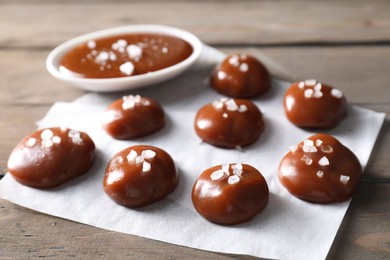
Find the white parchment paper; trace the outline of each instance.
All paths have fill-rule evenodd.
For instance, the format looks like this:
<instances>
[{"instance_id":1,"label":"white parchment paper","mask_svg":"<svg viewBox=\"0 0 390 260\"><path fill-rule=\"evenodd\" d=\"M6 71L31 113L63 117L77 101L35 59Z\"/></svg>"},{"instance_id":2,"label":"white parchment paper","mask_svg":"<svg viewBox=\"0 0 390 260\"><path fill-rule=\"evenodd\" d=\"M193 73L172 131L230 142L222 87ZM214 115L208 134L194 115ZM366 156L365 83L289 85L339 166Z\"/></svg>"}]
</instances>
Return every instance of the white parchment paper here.
<instances>
[{"instance_id":1,"label":"white parchment paper","mask_svg":"<svg viewBox=\"0 0 390 260\"><path fill-rule=\"evenodd\" d=\"M141 236L180 245L212 251L281 259L325 259L350 202L328 205L316 205L299 200L289 194L280 184L277 177L278 164L290 146L296 144L314 133L297 128L287 121L284 115L282 104L283 94L289 83L274 79L272 91L254 101L264 113L266 124L266 130L257 142L242 151L221 149L205 144L201 144L193 129L193 121L197 110L204 104L221 97L202 82L209 73L212 66L225 56L221 53L208 47L194 68L174 80L152 87L136 91L108 95L88 94L71 103L56 103L40 123L39 127L64 126L87 132L95 142L97 149L97 157L93 167L88 173L54 189L48 190L37 190L18 184L8 173L0 182L0 197L20 205L45 213L102 228ZM270 189L270 200L265 210L251 221L243 224L227 227L213 224L205 220L195 212L191 200L191 189L198 175L205 169L215 164L239 162L250 164L259 169L266 179ZM140 209L130 209L117 205L104 194L102 185L105 168L111 157L120 150L135 144L148 144L158 146L172 155L179 169L180 179L176 190L162 201ZM167 116L167 124L161 131L150 136L130 141L117 141L105 134L100 125L99 118L110 102L124 94L138 94L154 98L164 106ZM357 155L363 167L366 165L384 119L385 115L350 105L347 118L336 128L325 132L332 134Z\"/></svg>"}]
</instances>

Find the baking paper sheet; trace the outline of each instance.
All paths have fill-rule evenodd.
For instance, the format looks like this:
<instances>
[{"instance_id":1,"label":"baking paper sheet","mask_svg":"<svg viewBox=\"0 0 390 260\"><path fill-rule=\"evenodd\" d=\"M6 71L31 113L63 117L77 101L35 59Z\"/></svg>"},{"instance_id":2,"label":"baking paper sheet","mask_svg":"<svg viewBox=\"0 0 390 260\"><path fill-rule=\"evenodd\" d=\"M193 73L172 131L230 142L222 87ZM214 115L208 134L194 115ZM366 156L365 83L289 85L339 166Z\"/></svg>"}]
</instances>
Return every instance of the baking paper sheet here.
<instances>
[{"instance_id":1,"label":"baking paper sheet","mask_svg":"<svg viewBox=\"0 0 390 260\"><path fill-rule=\"evenodd\" d=\"M286 259L325 259L350 202L329 205L316 205L299 200L289 194L280 184L277 177L278 164L290 146L296 144L314 133L297 128L287 121L284 115L282 104L282 96L289 83L274 79L272 91L254 100L264 114L266 123L265 131L257 142L242 151L217 148L200 142L193 129L193 120L197 110L204 104L222 97L203 83L204 79L210 72L210 67L225 56L221 53L208 47L195 67L178 78L160 85L136 91L109 95L88 94L71 103L56 103L40 123L39 127L64 126L87 132L95 142L97 149L97 156L93 167L88 173L54 189L48 190L37 190L18 184L8 173L0 182L0 197L15 203L41 212L102 228L136 235L185 246L219 252L250 255L267 258ZM213 165L237 162L250 164L257 168L266 178L270 191L270 200L265 210L249 222L233 226L221 226L208 222L196 213L191 202L191 189L198 175L205 169ZM106 165L112 156L122 149L135 144L148 144L157 146L167 151L174 159L179 169L180 181L175 191L162 201L140 209L130 209L117 205L103 193L102 182ZM138 94L154 98L164 105L167 116L167 125L160 131L150 136L130 141L117 141L106 135L100 126L99 118L110 102L124 94ZM336 128L325 132L331 133L355 153L365 168L385 115L350 105L347 118Z\"/></svg>"}]
</instances>

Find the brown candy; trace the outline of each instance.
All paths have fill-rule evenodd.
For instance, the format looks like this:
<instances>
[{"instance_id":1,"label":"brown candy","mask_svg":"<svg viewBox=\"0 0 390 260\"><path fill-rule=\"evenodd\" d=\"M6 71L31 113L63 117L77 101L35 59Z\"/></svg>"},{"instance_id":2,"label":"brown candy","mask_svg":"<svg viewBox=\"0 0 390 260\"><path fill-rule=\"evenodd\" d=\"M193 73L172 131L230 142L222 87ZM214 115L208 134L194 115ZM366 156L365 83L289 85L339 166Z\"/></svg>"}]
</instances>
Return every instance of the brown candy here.
<instances>
[{"instance_id":1,"label":"brown candy","mask_svg":"<svg viewBox=\"0 0 390 260\"><path fill-rule=\"evenodd\" d=\"M284 98L284 106L286 115L289 120L298 127L317 128L330 128L334 127L342 120L346 113L347 109L347 102L345 97L341 91L335 88L320 83L315 80L305 80L307 81L296 82L292 84L286 92Z\"/></svg>"},{"instance_id":2,"label":"brown candy","mask_svg":"<svg viewBox=\"0 0 390 260\"><path fill-rule=\"evenodd\" d=\"M192 193L192 198L193 204L198 213L208 220L217 224L230 225L241 223L248 221L257 215L265 208L268 203L269 197L269 190L266 181L259 171L250 165L242 164L226 164L212 167L206 170L200 175L193 188Z\"/></svg>"},{"instance_id":3,"label":"brown candy","mask_svg":"<svg viewBox=\"0 0 390 260\"><path fill-rule=\"evenodd\" d=\"M212 104L208 104L202 107L198 112L195 119L195 130L197 134L203 141L216 146L227 148L238 148L248 146L256 141L264 130L264 123L262 114L255 104L249 100L241 99L230 99L222 98L219 100L215 100Z\"/></svg>"},{"instance_id":4,"label":"brown candy","mask_svg":"<svg viewBox=\"0 0 390 260\"><path fill-rule=\"evenodd\" d=\"M279 178L284 187L293 195L304 200L317 203L328 203L344 201L351 198L356 189L362 174L362 168L355 154L332 136L324 134L318 134L312 136L300 143L296 147L292 147L291 150L282 160L279 167Z\"/></svg>"},{"instance_id":5,"label":"brown candy","mask_svg":"<svg viewBox=\"0 0 390 260\"><path fill-rule=\"evenodd\" d=\"M242 55L235 55L229 56L219 65L214 69L210 79L210 83L213 88L219 92L230 97L245 98L251 98L262 94L269 90L271 86L271 77L266 67L253 56L241 54Z\"/></svg>"},{"instance_id":6,"label":"brown candy","mask_svg":"<svg viewBox=\"0 0 390 260\"><path fill-rule=\"evenodd\" d=\"M65 128L56 127L43 129L37 131L24 138L13 150L8 161L8 172L21 184L37 188L50 188L58 186L75 177L86 173L92 165L94 157L95 145L91 138L85 133Z\"/></svg>"},{"instance_id":7,"label":"brown candy","mask_svg":"<svg viewBox=\"0 0 390 260\"><path fill-rule=\"evenodd\" d=\"M136 145L125 149L116 154L110 161L107 166L103 184L104 190L108 196L118 204L128 207L140 207L145 206L160 200L173 191L178 181L177 171L173 160L169 154L163 150L154 146L140 145Z\"/></svg>"},{"instance_id":8,"label":"brown candy","mask_svg":"<svg viewBox=\"0 0 390 260\"><path fill-rule=\"evenodd\" d=\"M105 131L114 138L117 139L123 140L146 136L159 130L164 126L165 120L165 115L163 109L159 103L152 99L139 96L130 95L114 101L102 115L101 119L102 125Z\"/></svg>"}]
</instances>

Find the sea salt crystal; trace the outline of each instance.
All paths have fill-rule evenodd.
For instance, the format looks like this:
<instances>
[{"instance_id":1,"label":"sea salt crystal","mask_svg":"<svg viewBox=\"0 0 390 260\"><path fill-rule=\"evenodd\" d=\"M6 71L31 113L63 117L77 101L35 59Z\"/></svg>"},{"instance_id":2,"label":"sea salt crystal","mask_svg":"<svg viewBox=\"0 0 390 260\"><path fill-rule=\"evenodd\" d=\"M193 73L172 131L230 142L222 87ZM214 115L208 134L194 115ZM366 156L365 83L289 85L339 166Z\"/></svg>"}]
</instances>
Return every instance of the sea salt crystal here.
<instances>
[{"instance_id":1,"label":"sea salt crystal","mask_svg":"<svg viewBox=\"0 0 390 260\"><path fill-rule=\"evenodd\" d=\"M316 145L317 147L322 146L320 145L324 142L322 140L318 139L316 141Z\"/></svg>"},{"instance_id":2,"label":"sea salt crystal","mask_svg":"<svg viewBox=\"0 0 390 260\"><path fill-rule=\"evenodd\" d=\"M71 129L68 133L68 137L70 137L71 138L73 143L80 145L83 143L83 140L81 139L80 132L79 132L75 130Z\"/></svg>"},{"instance_id":3,"label":"sea salt crystal","mask_svg":"<svg viewBox=\"0 0 390 260\"><path fill-rule=\"evenodd\" d=\"M143 164L142 172L149 172L151 169L151 164L148 162L144 161Z\"/></svg>"},{"instance_id":4,"label":"sea salt crystal","mask_svg":"<svg viewBox=\"0 0 390 260\"><path fill-rule=\"evenodd\" d=\"M222 166L222 170L225 174L229 175L229 169L230 165L228 164L223 164Z\"/></svg>"},{"instance_id":5,"label":"sea salt crystal","mask_svg":"<svg viewBox=\"0 0 390 260\"><path fill-rule=\"evenodd\" d=\"M25 145L29 147L32 147L36 144L37 140L36 139L31 137L32 138L30 138L26 141Z\"/></svg>"},{"instance_id":6,"label":"sea salt crystal","mask_svg":"<svg viewBox=\"0 0 390 260\"><path fill-rule=\"evenodd\" d=\"M325 156L323 156L318 162L319 165L322 166L326 166L330 164L328 158Z\"/></svg>"},{"instance_id":7,"label":"sea salt crystal","mask_svg":"<svg viewBox=\"0 0 390 260\"><path fill-rule=\"evenodd\" d=\"M223 174L224 176L224 171L222 170L216 170L218 171L214 171L210 176L211 180L217 180L221 178L222 178Z\"/></svg>"},{"instance_id":8,"label":"sea salt crystal","mask_svg":"<svg viewBox=\"0 0 390 260\"><path fill-rule=\"evenodd\" d=\"M49 140L52 136L53 138L54 134L51 130L47 129L46 128L43 132L42 130L41 137L42 139L46 139Z\"/></svg>"},{"instance_id":9,"label":"sea salt crystal","mask_svg":"<svg viewBox=\"0 0 390 260\"><path fill-rule=\"evenodd\" d=\"M164 54L168 53L168 48L164 47L163 46L162 51Z\"/></svg>"},{"instance_id":10,"label":"sea salt crystal","mask_svg":"<svg viewBox=\"0 0 390 260\"><path fill-rule=\"evenodd\" d=\"M61 142L61 137L57 136L53 136L51 140L52 140L52 142L56 144L60 144Z\"/></svg>"},{"instance_id":11,"label":"sea salt crystal","mask_svg":"<svg viewBox=\"0 0 390 260\"><path fill-rule=\"evenodd\" d=\"M314 93L313 89L306 89L304 92L305 99L306 98L311 98L313 95L313 91Z\"/></svg>"},{"instance_id":12,"label":"sea salt crystal","mask_svg":"<svg viewBox=\"0 0 390 260\"><path fill-rule=\"evenodd\" d=\"M142 57L143 49L136 45L128 45L126 49L128 54L131 59L135 59L138 58L138 59Z\"/></svg>"},{"instance_id":13,"label":"sea salt crystal","mask_svg":"<svg viewBox=\"0 0 390 260\"><path fill-rule=\"evenodd\" d=\"M127 41L123 39L118 39L116 43L118 47L126 47L127 45Z\"/></svg>"},{"instance_id":14,"label":"sea salt crystal","mask_svg":"<svg viewBox=\"0 0 390 260\"><path fill-rule=\"evenodd\" d=\"M242 104L242 105L239 106L238 111L242 113L246 112L248 110L247 106Z\"/></svg>"},{"instance_id":15,"label":"sea salt crystal","mask_svg":"<svg viewBox=\"0 0 390 260\"><path fill-rule=\"evenodd\" d=\"M117 58L115 54L116 53L110 52L109 54L109 58L111 61L115 61Z\"/></svg>"},{"instance_id":16,"label":"sea salt crystal","mask_svg":"<svg viewBox=\"0 0 390 260\"><path fill-rule=\"evenodd\" d=\"M302 89L305 87L305 84L302 80L301 82L299 82L298 86L301 90Z\"/></svg>"},{"instance_id":17,"label":"sea salt crystal","mask_svg":"<svg viewBox=\"0 0 390 260\"><path fill-rule=\"evenodd\" d=\"M104 63L109 59L109 55L108 52L104 51L103 51L99 53L95 59L96 62L99 63Z\"/></svg>"},{"instance_id":18,"label":"sea salt crystal","mask_svg":"<svg viewBox=\"0 0 390 260\"><path fill-rule=\"evenodd\" d=\"M316 175L321 178L323 177L324 172L322 171L317 171Z\"/></svg>"},{"instance_id":19,"label":"sea salt crystal","mask_svg":"<svg viewBox=\"0 0 390 260\"><path fill-rule=\"evenodd\" d=\"M322 87L322 84L321 83L317 83L314 87L313 89L316 91L320 91Z\"/></svg>"},{"instance_id":20,"label":"sea salt crystal","mask_svg":"<svg viewBox=\"0 0 390 260\"><path fill-rule=\"evenodd\" d=\"M222 97L224 98L220 98L220 101L224 103L229 100L227 99L229 98Z\"/></svg>"},{"instance_id":21,"label":"sea salt crystal","mask_svg":"<svg viewBox=\"0 0 390 260\"><path fill-rule=\"evenodd\" d=\"M238 163L232 166L234 176L235 175L241 176L243 167L242 168L242 164Z\"/></svg>"},{"instance_id":22,"label":"sea salt crystal","mask_svg":"<svg viewBox=\"0 0 390 260\"><path fill-rule=\"evenodd\" d=\"M228 114L226 113L224 113L222 114L223 118L227 118L228 116Z\"/></svg>"},{"instance_id":23,"label":"sea salt crystal","mask_svg":"<svg viewBox=\"0 0 390 260\"><path fill-rule=\"evenodd\" d=\"M134 65L130 62L126 62L126 63L121 64L119 68L122 73L129 76L130 75L134 72Z\"/></svg>"},{"instance_id":24,"label":"sea salt crystal","mask_svg":"<svg viewBox=\"0 0 390 260\"><path fill-rule=\"evenodd\" d=\"M309 153L317 152L318 151L316 147L314 146L305 146L304 144L303 149L303 151Z\"/></svg>"},{"instance_id":25,"label":"sea salt crystal","mask_svg":"<svg viewBox=\"0 0 390 260\"><path fill-rule=\"evenodd\" d=\"M302 156L301 161L304 161L306 165L311 165L313 160L309 157L305 155L303 155L303 158Z\"/></svg>"},{"instance_id":26,"label":"sea salt crystal","mask_svg":"<svg viewBox=\"0 0 390 260\"><path fill-rule=\"evenodd\" d=\"M312 140L308 139L304 140L303 144L304 142L304 146L314 146L314 142Z\"/></svg>"},{"instance_id":27,"label":"sea salt crystal","mask_svg":"<svg viewBox=\"0 0 390 260\"><path fill-rule=\"evenodd\" d=\"M332 153L333 151L333 150L332 146L328 145L324 145L322 146L321 147L321 151L324 153Z\"/></svg>"},{"instance_id":28,"label":"sea salt crystal","mask_svg":"<svg viewBox=\"0 0 390 260\"><path fill-rule=\"evenodd\" d=\"M145 150L142 152L142 156L144 156L144 158L149 159L151 159L155 157L156 156L156 152L152 151L154 150L147 149L149 150Z\"/></svg>"},{"instance_id":29,"label":"sea salt crystal","mask_svg":"<svg viewBox=\"0 0 390 260\"><path fill-rule=\"evenodd\" d=\"M125 110L130 109L134 107L135 106L135 102L134 97L133 95L128 95L130 96L123 96L122 99L123 100L122 107Z\"/></svg>"},{"instance_id":30,"label":"sea salt crystal","mask_svg":"<svg viewBox=\"0 0 390 260\"><path fill-rule=\"evenodd\" d=\"M242 63L239 68L241 72L247 72L249 68L248 64L246 63Z\"/></svg>"},{"instance_id":31,"label":"sea salt crystal","mask_svg":"<svg viewBox=\"0 0 390 260\"><path fill-rule=\"evenodd\" d=\"M236 103L233 99L229 99L226 103L225 102L227 110L231 111L235 111L238 110L238 107Z\"/></svg>"},{"instance_id":32,"label":"sea salt crystal","mask_svg":"<svg viewBox=\"0 0 390 260\"><path fill-rule=\"evenodd\" d=\"M240 66L239 65L239 57L237 56L233 56L228 60L229 64L230 64L236 67Z\"/></svg>"},{"instance_id":33,"label":"sea salt crystal","mask_svg":"<svg viewBox=\"0 0 390 260\"><path fill-rule=\"evenodd\" d=\"M215 100L212 104L215 109L221 109L223 107L223 103L217 100L216 102Z\"/></svg>"},{"instance_id":34,"label":"sea salt crystal","mask_svg":"<svg viewBox=\"0 0 390 260\"><path fill-rule=\"evenodd\" d=\"M305 80L305 85L308 86L312 86L316 85L317 81L314 79L308 79L310 80Z\"/></svg>"},{"instance_id":35,"label":"sea salt crystal","mask_svg":"<svg viewBox=\"0 0 390 260\"><path fill-rule=\"evenodd\" d=\"M127 155L127 159L130 163L131 162L135 161L135 159L137 156L137 152L135 150L131 150L129 154Z\"/></svg>"},{"instance_id":36,"label":"sea salt crystal","mask_svg":"<svg viewBox=\"0 0 390 260\"><path fill-rule=\"evenodd\" d=\"M242 151L243 149L240 145L236 145L238 146L235 146L235 149L239 151Z\"/></svg>"},{"instance_id":37,"label":"sea salt crystal","mask_svg":"<svg viewBox=\"0 0 390 260\"><path fill-rule=\"evenodd\" d=\"M323 93L319 90L314 90L312 97L317 98L321 98L323 95Z\"/></svg>"},{"instance_id":38,"label":"sea salt crystal","mask_svg":"<svg viewBox=\"0 0 390 260\"><path fill-rule=\"evenodd\" d=\"M331 95L336 98L342 98L343 96L343 94L341 90L334 88L331 90Z\"/></svg>"},{"instance_id":39,"label":"sea salt crystal","mask_svg":"<svg viewBox=\"0 0 390 260\"><path fill-rule=\"evenodd\" d=\"M138 164L144 161L144 157L141 155L137 155L139 156L136 156L134 160L136 164Z\"/></svg>"},{"instance_id":40,"label":"sea salt crystal","mask_svg":"<svg viewBox=\"0 0 390 260\"><path fill-rule=\"evenodd\" d=\"M228 178L228 183L230 184L234 184L239 182L240 180L239 176L235 175L233 175Z\"/></svg>"},{"instance_id":41,"label":"sea salt crystal","mask_svg":"<svg viewBox=\"0 0 390 260\"><path fill-rule=\"evenodd\" d=\"M347 184L350 179L350 177L345 175L340 175L340 180L343 184Z\"/></svg>"},{"instance_id":42,"label":"sea salt crystal","mask_svg":"<svg viewBox=\"0 0 390 260\"><path fill-rule=\"evenodd\" d=\"M96 42L93 40L89 40L87 43L87 47L90 49L94 49L96 46Z\"/></svg>"}]
</instances>

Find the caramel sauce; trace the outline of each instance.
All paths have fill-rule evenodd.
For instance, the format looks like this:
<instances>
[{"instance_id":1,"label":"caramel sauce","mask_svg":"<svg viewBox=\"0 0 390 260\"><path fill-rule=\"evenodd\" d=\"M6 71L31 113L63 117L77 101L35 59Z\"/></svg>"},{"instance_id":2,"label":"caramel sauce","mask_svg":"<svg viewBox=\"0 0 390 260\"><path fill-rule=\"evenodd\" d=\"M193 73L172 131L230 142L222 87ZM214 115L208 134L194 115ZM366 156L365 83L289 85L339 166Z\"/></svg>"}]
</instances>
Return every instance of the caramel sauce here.
<instances>
[{"instance_id":1,"label":"caramel sauce","mask_svg":"<svg viewBox=\"0 0 390 260\"><path fill-rule=\"evenodd\" d=\"M184 40L175 37L159 34L126 34L92 40L87 41L68 52L61 60L59 69L61 73L72 75L73 77L88 78L112 78L139 75L163 69L172 66L185 60L192 54L193 50L192 46Z\"/></svg>"}]
</instances>

